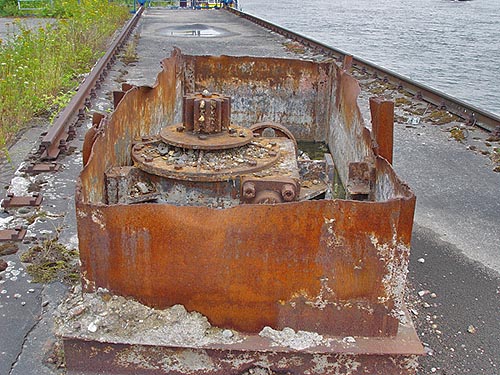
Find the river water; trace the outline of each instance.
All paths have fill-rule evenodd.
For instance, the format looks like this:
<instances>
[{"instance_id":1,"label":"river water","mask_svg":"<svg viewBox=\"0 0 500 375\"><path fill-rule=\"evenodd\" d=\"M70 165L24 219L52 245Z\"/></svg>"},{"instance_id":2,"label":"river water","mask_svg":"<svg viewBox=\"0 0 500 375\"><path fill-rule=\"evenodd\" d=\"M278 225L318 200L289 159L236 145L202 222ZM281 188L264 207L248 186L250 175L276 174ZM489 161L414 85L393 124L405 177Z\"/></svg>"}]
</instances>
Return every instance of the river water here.
<instances>
[{"instance_id":1,"label":"river water","mask_svg":"<svg viewBox=\"0 0 500 375\"><path fill-rule=\"evenodd\" d=\"M239 0L242 10L361 58L367 60L477 106L500 115L500 0L480 0L462 1L440 0L317 0L311 1L287 0Z\"/></svg>"}]
</instances>

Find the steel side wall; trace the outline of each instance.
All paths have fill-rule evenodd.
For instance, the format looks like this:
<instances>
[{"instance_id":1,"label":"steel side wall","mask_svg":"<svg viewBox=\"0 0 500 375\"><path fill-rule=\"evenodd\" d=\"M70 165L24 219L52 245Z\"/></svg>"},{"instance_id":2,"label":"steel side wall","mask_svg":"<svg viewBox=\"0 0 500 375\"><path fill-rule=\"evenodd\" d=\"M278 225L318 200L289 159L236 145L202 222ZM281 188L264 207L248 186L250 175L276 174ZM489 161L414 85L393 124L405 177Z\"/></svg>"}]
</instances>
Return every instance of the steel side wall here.
<instances>
[{"instance_id":1,"label":"steel side wall","mask_svg":"<svg viewBox=\"0 0 500 375\"><path fill-rule=\"evenodd\" d=\"M134 138L158 132L161 127L177 119L180 99L183 91L186 61L198 60L194 57L185 57L176 52L171 58L163 61L164 67L154 88L137 88L127 93L93 145L92 154L80 177L76 197L78 231L85 292L92 292L98 287L104 287L115 293L132 297L146 304L161 308L180 303L207 316L212 324L256 333L266 325L276 328L289 327L339 335L379 336L396 334L398 321L396 317L401 306L406 275L415 197L408 188L401 184L386 161L372 157L380 171L377 181L391 186L377 189L384 201L374 202L336 201L313 201L276 205L246 205L220 210L201 207L181 207L165 204L107 205L104 201L104 173L110 166L130 165L130 148ZM332 127L346 127L346 116L352 115L355 124L362 124L358 109L348 108L350 102L342 98L346 91L330 93L336 87L342 87L341 76L333 64L326 89L317 100L333 120L327 131L333 134ZM366 152L366 145L359 146L360 153L346 152L344 143L334 144L335 137L329 136L330 148L355 160ZM249 108L251 112L263 112L265 120L275 115L267 114L265 102L263 107ZM251 59L266 65L273 64L272 59ZM344 103L344 112L335 114L340 102ZM238 87L239 77L234 76L234 90ZM199 57L201 66L211 59ZM317 115L309 114L313 121L318 126ZM292 123L291 128L299 128L304 124ZM238 57L227 63L237 65ZM318 70L311 62L310 69Z\"/></svg>"},{"instance_id":2,"label":"steel side wall","mask_svg":"<svg viewBox=\"0 0 500 375\"><path fill-rule=\"evenodd\" d=\"M297 139L325 141L328 118L328 110L330 102L329 93L331 89L331 71L335 66L331 63L316 63L307 61L271 58L236 57L222 56L186 56L186 91L201 91L205 89L216 92L220 92L232 97L232 121L236 124L247 126L266 121L276 122L286 126Z\"/></svg>"}]
</instances>

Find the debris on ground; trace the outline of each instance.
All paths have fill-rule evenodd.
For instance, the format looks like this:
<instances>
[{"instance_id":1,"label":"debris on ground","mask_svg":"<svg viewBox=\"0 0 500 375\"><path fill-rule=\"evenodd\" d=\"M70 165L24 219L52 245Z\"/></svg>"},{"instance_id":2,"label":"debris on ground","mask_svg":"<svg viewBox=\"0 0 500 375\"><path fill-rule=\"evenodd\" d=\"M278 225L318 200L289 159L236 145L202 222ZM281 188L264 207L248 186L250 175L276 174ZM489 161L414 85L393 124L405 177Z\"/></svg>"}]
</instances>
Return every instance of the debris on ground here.
<instances>
[{"instance_id":1,"label":"debris on ground","mask_svg":"<svg viewBox=\"0 0 500 375\"><path fill-rule=\"evenodd\" d=\"M463 142L466 138L466 136L464 130L458 127L454 127L449 130L449 131L452 138L459 142Z\"/></svg>"},{"instance_id":2,"label":"debris on ground","mask_svg":"<svg viewBox=\"0 0 500 375\"><path fill-rule=\"evenodd\" d=\"M14 254L18 251L18 245L12 242L8 242L6 243L0 244L0 256L2 256Z\"/></svg>"},{"instance_id":3,"label":"debris on ground","mask_svg":"<svg viewBox=\"0 0 500 375\"><path fill-rule=\"evenodd\" d=\"M269 338L272 342L272 346L283 346L298 350L303 350L311 347L328 344L328 342L324 340L323 336L315 332L297 331L297 332L291 328L287 327L279 331L267 326L260 331L259 336Z\"/></svg>"},{"instance_id":4,"label":"debris on ground","mask_svg":"<svg viewBox=\"0 0 500 375\"><path fill-rule=\"evenodd\" d=\"M495 165L494 169L492 169L496 172L500 172L500 148L497 147L492 150L494 151L490 153L490 158Z\"/></svg>"},{"instance_id":5,"label":"debris on ground","mask_svg":"<svg viewBox=\"0 0 500 375\"><path fill-rule=\"evenodd\" d=\"M456 116L445 110L435 109L427 116L426 115L426 119L433 123L433 124L440 125L446 124L455 121L459 120L460 119Z\"/></svg>"},{"instance_id":6,"label":"debris on ground","mask_svg":"<svg viewBox=\"0 0 500 375\"><path fill-rule=\"evenodd\" d=\"M5 271L8 266L8 264L5 260L1 259L0 260L0 272L1 272Z\"/></svg>"},{"instance_id":7,"label":"debris on ground","mask_svg":"<svg viewBox=\"0 0 500 375\"><path fill-rule=\"evenodd\" d=\"M77 336L93 340L102 340L106 342L126 341L132 344L155 345L170 345L184 347L202 347L213 343L230 344L243 341L237 332L212 326L206 317L197 312L188 312L183 305L176 305L163 310L148 307L134 300L111 294L106 289L100 289L95 293L82 293L80 286L76 286L71 295L60 306L56 316L59 336Z\"/></svg>"}]
</instances>

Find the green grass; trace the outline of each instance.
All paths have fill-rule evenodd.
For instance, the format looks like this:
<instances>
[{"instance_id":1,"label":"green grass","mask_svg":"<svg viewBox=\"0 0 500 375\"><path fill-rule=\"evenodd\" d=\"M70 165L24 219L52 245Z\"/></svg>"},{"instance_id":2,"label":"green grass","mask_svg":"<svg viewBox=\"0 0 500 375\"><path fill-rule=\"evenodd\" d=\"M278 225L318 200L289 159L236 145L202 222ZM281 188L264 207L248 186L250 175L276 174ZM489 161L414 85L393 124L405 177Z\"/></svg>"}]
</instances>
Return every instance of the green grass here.
<instances>
[{"instance_id":1,"label":"green grass","mask_svg":"<svg viewBox=\"0 0 500 375\"><path fill-rule=\"evenodd\" d=\"M12 19L19 31L10 35L7 41L0 41L0 150L6 148L18 132L35 117L42 116L52 119L56 113L64 107L83 78L106 49L112 35L130 17L127 7L105 1L89 0L69 0L54 0L53 5L40 11L41 15L57 18L45 26L41 26L35 29L29 29L21 19Z\"/></svg>"}]
</instances>

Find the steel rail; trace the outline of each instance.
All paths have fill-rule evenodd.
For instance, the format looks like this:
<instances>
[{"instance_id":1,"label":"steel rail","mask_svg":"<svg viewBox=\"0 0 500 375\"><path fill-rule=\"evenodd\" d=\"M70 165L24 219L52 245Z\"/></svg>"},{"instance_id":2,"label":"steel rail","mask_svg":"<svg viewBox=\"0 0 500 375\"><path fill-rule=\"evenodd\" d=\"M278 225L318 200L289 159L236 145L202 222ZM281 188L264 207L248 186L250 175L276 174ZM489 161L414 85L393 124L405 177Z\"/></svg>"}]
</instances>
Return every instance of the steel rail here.
<instances>
[{"instance_id":1,"label":"steel rail","mask_svg":"<svg viewBox=\"0 0 500 375\"><path fill-rule=\"evenodd\" d=\"M318 51L327 56L333 57L340 61L347 57L351 57L353 66L367 72L388 82L392 83L414 95L418 98L447 110L451 113L465 120L470 124L474 124L490 132L500 126L500 116L486 110L482 109L421 83L412 80L404 76L343 51L275 24L247 13L231 8L225 8L229 11L260 26L300 43L306 46Z\"/></svg>"},{"instance_id":2,"label":"steel rail","mask_svg":"<svg viewBox=\"0 0 500 375\"><path fill-rule=\"evenodd\" d=\"M92 69L90 73L79 87L76 93L65 108L60 113L50 129L42 139L39 150L41 160L55 160L62 150L66 149L66 142L74 133L72 122L76 122L77 116L83 115L83 108L90 105L90 98L95 95L95 90L114 60L116 52L121 48L128 38L143 12L145 8L141 7L127 23L120 33L111 44L107 51L97 62Z\"/></svg>"}]
</instances>

